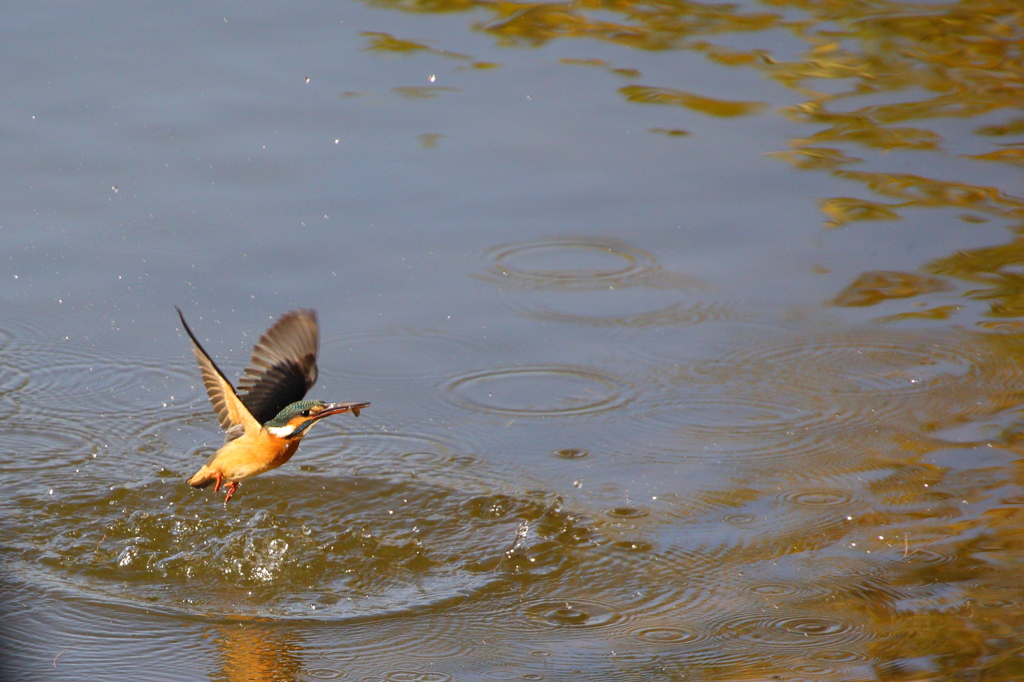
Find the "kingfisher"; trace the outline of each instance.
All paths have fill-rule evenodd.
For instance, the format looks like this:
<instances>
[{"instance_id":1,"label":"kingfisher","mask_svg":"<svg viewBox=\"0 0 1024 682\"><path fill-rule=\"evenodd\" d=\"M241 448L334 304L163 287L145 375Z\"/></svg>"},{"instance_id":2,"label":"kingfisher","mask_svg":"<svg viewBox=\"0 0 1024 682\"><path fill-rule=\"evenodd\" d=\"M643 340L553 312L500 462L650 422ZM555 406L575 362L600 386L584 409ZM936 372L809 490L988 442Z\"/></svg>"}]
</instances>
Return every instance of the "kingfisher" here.
<instances>
[{"instance_id":1,"label":"kingfisher","mask_svg":"<svg viewBox=\"0 0 1024 682\"><path fill-rule=\"evenodd\" d=\"M225 444L186 482L193 487L204 488L213 483L217 493L224 484L226 504L244 480L281 466L293 456L301 440L316 422L328 416L348 412L358 417L369 402L328 402L302 399L317 379L318 325L315 311L304 309L287 312L266 331L255 345L250 363L239 380L237 393L230 382L204 349L186 322L181 310L176 306L182 324L191 341L207 393L225 433Z\"/></svg>"}]
</instances>

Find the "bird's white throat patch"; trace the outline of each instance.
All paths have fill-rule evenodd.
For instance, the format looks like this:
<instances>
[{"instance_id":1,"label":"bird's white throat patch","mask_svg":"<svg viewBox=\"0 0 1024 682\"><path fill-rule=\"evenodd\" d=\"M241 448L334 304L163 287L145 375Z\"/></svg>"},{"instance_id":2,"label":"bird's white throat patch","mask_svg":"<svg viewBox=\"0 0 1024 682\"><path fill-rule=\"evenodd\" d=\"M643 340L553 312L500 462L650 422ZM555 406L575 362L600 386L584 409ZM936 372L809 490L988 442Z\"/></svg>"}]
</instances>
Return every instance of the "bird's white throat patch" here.
<instances>
[{"instance_id":1,"label":"bird's white throat patch","mask_svg":"<svg viewBox=\"0 0 1024 682\"><path fill-rule=\"evenodd\" d=\"M294 432L295 428L292 424L288 424L278 427L267 427L268 432L277 437L281 438L285 438L289 436Z\"/></svg>"}]
</instances>

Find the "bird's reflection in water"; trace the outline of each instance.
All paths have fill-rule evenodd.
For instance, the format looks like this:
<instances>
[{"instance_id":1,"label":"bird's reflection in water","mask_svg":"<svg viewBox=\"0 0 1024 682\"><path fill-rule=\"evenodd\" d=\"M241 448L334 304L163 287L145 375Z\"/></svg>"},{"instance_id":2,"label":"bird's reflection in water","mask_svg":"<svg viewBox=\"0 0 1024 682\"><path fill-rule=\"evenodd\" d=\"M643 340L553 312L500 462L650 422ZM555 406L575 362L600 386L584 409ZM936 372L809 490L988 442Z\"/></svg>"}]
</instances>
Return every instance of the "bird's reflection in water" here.
<instances>
[{"instance_id":1,"label":"bird's reflection in water","mask_svg":"<svg viewBox=\"0 0 1024 682\"><path fill-rule=\"evenodd\" d=\"M220 668L209 677L218 682L276 682L299 679L302 670L300 636L291 628L286 628L270 623L248 621L220 625L211 630Z\"/></svg>"}]
</instances>

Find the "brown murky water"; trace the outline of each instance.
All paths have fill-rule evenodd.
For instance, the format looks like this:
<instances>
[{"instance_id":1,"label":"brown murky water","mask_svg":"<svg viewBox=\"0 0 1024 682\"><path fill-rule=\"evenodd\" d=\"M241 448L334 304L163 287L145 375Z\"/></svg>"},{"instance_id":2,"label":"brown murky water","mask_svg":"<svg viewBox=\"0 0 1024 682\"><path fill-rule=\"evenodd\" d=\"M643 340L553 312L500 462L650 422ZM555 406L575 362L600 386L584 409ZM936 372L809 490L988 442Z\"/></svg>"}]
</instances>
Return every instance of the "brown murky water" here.
<instances>
[{"instance_id":1,"label":"brown murky water","mask_svg":"<svg viewBox=\"0 0 1024 682\"><path fill-rule=\"evenodd\" d=\"M479 2L205 8L202 15L112 3L59 16L25 8L4 27L5 90L18 95L0 123L10 162L1 191L0 445L3 672L12 679L151 680L912 680L1024 678L1022 564L1024 338L1020 309L1022 18L1015 2L513 5ZM171 304L180 303L217 361L235 378L267 322L292 306L317 307L323 325L317 399L373 401L359 420L343 415L319 424L288 466L246 482L228 505L182 482L218 444L220 434Z\"/></svg>"}]
</instances>

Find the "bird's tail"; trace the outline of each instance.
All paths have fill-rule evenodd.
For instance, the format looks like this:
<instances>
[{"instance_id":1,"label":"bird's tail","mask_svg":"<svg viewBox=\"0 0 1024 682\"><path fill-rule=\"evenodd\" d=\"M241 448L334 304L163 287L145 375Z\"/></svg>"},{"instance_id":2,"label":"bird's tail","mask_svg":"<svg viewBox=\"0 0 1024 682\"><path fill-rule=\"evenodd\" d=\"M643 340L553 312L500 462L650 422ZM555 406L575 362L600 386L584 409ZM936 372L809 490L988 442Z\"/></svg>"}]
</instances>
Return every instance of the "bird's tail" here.
<instances>
[{"instance_id":1,"label":"bird's tail","mask_svg":"<svg viewBox=\"0 0 1024 682\"><path fill-rule=\"evenodd\" d=\"M204 465L200 470L189 479L187 481L188 484L197 488L204 488L212 484L216 481L216 477L212 470Z\"/></svg>"}]
</instances>

